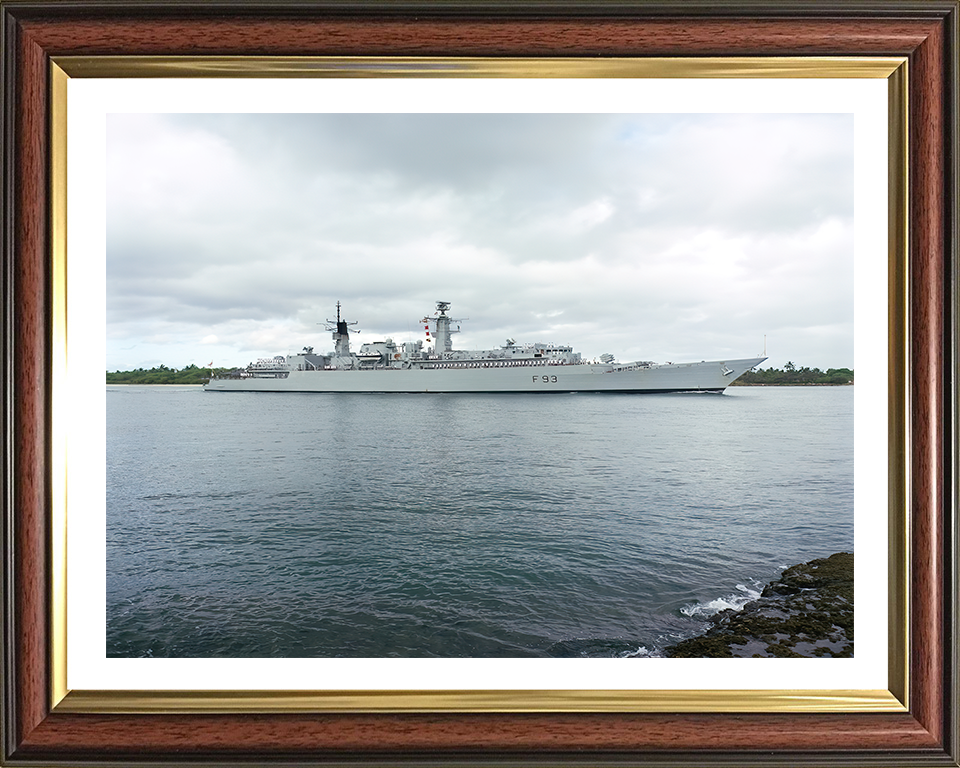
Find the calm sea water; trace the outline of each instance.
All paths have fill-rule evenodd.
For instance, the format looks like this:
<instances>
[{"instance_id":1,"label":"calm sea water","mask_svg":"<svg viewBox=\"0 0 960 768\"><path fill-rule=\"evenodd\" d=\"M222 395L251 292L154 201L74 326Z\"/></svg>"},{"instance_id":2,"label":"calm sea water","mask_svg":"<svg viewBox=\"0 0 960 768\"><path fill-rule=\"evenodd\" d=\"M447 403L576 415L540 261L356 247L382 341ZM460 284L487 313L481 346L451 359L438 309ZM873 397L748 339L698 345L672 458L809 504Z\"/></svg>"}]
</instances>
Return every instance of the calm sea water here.
<instances>
[{"instance_id":1,"label":"calm sea water","mask_svg":"<svg viewBox=\"0 0 960 768\"><path fill-rule=\"evenodd\" d=\"M785 566L853 548L853 387L733 387L723 395L364 395L205 393L197 387L107 386L107 654L113 657L476 657L656 655L664 646L703 630L707 615L750 599Z\"/></svg>"}]
</instances>

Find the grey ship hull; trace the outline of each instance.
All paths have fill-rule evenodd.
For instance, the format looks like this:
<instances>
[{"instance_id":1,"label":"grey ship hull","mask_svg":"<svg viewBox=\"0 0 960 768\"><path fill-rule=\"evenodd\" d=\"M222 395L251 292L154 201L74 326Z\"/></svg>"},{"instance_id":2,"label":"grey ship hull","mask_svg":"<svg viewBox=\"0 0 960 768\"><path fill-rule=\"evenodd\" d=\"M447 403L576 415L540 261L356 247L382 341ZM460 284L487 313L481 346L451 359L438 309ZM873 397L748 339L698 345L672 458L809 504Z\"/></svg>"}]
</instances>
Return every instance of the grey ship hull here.
<instances>
[{"instance_id":1,"label":"grey ship hull","mask_svg":"<svg viewBox=\"0 0 960 768\"><path fill-rule=\"evenodd\" d=\"M692 363L655 365L644 367L613 364L587 364L520 366L513 368L459 368L290 371L285 377L258 377L212 379L204 388L209 391L364 393L494 393L573 392L665 393L670 392L721 392L742 374L764 361L765 357Z\"/></svg>"}]
</instances>

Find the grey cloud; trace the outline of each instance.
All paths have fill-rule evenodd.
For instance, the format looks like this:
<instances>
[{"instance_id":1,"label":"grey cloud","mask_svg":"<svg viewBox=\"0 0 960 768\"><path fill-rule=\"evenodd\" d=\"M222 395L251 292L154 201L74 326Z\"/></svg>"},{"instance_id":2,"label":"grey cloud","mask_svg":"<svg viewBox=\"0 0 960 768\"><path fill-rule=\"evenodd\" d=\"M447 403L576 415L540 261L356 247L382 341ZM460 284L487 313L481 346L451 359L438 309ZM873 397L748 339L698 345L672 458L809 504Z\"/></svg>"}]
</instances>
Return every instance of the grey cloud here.
<instances>
[{"instance_id":1,"label":"grey cloud","mask_svg":"<svg viewBox=\"0 0 960 768\"><path fill-rule=\"evenodd\" d=\"M219 115L113 116L108 134L108 323L115 329L151 318L157 323L189 324L198 339L231 322L284 319L311 335L339 298L372 334L411 329L437 298L454 301L456 314L472 318L463 336L497 344L508 335L529 340L536 334L614 352L614 342L634 349L694 345L701 356L781 325L797 339L803 322L848 328L852 315L852 120L843 115L654 115ZM851 364L852 340L840 333L829 354L836 364Z\"/></svg>"}]
</instances>

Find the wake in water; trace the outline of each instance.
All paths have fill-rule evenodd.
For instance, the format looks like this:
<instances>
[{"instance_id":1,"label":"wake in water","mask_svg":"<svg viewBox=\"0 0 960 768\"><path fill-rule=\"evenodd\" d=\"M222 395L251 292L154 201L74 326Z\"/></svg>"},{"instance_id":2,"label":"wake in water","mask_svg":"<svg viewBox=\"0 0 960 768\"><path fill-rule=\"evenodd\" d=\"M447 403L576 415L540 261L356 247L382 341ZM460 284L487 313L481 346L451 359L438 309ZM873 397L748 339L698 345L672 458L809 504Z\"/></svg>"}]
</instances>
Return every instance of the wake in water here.
<instances>
[{"instance_id":1,"label":"wake in water","mask_svg":"<svg viewBox=\"0 0 960 768\"><path fill-rule=\"evenodd\" d=\"M759 598L761 594L762 584L755 582L753 588L740 584L735 585L739 593L728 595L705 602L691 604L679 609L683 615L691 617L712 617L723 611L728 610L740 611L747 604Z\"/></svg>"}]
</instances>

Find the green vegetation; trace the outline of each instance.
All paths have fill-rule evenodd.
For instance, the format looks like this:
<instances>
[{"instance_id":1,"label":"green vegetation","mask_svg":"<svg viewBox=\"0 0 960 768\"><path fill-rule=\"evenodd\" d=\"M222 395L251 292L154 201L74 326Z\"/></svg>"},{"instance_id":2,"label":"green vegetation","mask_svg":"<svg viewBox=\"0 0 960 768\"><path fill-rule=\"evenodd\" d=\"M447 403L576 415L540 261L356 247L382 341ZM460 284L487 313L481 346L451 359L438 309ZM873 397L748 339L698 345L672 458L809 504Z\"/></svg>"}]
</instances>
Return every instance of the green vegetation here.
<instances>
[{"instance_id":1,"label":"green vegetation","mask_svg":"<svg viewBox=\"0 0 960 768\"><path fill-rule=\"evenodd\" d=\"M787 362L783 369L770 368L747 372L732 385L778 385L782 386L809 385L842 385L853 384L854 378L854 373L852 369L844 368L837 369L831 368L824 372L818 368L796 367L793 362Z\"/></svg>"},{"instance_id":2,"label":"green vegetation","mask_svg":"<svg viewBox=\"0 0 960 768\"><path fill-rule=\"evenodd\" d=\"M211 368L200 368L193 364L182 369L170 368L163 365L147 370L141 368L131 371L124 371L106 372L106 384L177 384L181 385L194 384L203 384L210 378ZM223 373L231 369L221 368L213 368L214 375Z\"/></svg>"},{"instance_id":3,"label":"green vegetation","mask_svg":"<svg viewBox=\"0 0 960 768\"><path fill-rule=\"evenodd\" d=\"M784 571L778 580L767 585L758 600L745 606L741 612L727 610L717 615L711 628L701 636L682 641L664 650L667 657L809 657L813 656L848 657L853 655L854 627L853 623L854 605L853 579L854 557L852 553L837 553L829 557L794 566Z\"/></svg>"}]
</instances>

